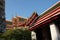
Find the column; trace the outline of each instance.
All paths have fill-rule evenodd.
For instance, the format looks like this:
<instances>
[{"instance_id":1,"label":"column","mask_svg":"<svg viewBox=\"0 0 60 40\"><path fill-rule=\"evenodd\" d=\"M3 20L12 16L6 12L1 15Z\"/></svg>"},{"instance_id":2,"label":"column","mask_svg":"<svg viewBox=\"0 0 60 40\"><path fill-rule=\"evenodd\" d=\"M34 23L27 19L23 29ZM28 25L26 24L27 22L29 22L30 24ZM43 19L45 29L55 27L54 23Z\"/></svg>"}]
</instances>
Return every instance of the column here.
<instances>
[{"instance_id":1,"label":"column","mask_svg":"<svg viewBox=\"0 0 60 40\"><path fill-rule=\"evenodd\" d=\"M50 24L50 26L51 36L52 40L59 40L58 37L59 33L56 25L53 23L54 24Z\"/></svg>"},{"instance_id":2,"label":"column","mask_svg":"<svg viewBox=\"0 0 60 40\"><path fill-rule=\"evenodd\" d=\"M31 33L32 40L36 40L36 34L33 30Z\"/></svg>"}]
</instances>

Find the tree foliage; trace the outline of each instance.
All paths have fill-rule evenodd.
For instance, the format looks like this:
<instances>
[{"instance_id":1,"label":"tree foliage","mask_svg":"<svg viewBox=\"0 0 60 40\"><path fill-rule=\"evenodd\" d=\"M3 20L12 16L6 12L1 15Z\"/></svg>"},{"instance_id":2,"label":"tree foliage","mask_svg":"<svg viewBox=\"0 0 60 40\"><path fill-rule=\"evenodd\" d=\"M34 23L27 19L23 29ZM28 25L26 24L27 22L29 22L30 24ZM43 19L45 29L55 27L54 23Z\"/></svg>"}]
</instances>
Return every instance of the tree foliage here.
<instances>
[{"instance_id":1,"label":"tree foliage","mask_svg":"<svg viewBox=\"0 0 60 40\"><path fill-rule=\"evenodd\" d=\"M31 33L28 29L24 28L21 28L21 29L9 30L2 34L0 34L0 39L5 40L31 40Z\"/></svg>"}]
</instances>

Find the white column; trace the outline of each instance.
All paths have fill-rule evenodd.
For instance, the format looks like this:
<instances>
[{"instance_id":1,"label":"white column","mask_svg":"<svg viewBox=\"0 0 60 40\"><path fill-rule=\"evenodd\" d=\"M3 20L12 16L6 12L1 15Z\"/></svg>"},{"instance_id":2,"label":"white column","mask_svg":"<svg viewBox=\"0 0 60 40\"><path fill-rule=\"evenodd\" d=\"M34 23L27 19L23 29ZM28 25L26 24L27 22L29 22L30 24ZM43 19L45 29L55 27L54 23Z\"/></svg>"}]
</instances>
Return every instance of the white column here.
<instances>
[{"instance_id":1,"label":"white column","mask_svg":"<svg viewBox=\"0 0 60 40\"><path fill-rule=\"evenodd\" d=\"M50 26L51 36L52 40L58 40L58 30L55 24L50 24Z\"/></svg>"},{"instance_id":2,"label":"white column","mask_svg":"<svg viewBox=\"0 0 60 40\"><path fill-rule=\"evenodd\" d=\"M36 34L33 30L31 33L32 40L36 40Z\"/></svg>"}]
</instances>

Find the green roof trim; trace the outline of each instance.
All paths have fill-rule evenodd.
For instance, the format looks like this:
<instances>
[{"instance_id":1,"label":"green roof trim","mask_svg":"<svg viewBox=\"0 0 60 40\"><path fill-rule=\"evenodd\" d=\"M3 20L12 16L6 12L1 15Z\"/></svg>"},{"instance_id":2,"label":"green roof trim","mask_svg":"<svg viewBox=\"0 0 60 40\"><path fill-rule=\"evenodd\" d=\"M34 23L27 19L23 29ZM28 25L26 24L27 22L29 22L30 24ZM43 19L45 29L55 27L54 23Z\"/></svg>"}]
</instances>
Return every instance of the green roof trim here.
<instances>
[{"instance_id":1,"label":"green roof trim","mask_svg":"<svg viewBox=\"0 0 60 40\"><path fill-rule=\"evenodd\" d=\"M19 21L23 22L27 19L22 18L19 18Z\"/></svg>"},{"instance_id":2,"label":"green roof trim","mask_svg":"<svg viewBox=\"0 0 60 40\"><path fill-rule=\"evenodd\" d=\"M46 14L50 12L56 8L60 6L60 2L59 1L56 5L51 8L41 15L40 14L39 18Z\"/></svg>"},{"instance_id":3,"label":"green roof trim","mask_svg":"<svg viewBox=\"0 0 60 40\"><path fill-rule=\"evenodd\" d=\"M8 24L12 25L12 22L5 22Z\"/></svg>"}]
</instances>

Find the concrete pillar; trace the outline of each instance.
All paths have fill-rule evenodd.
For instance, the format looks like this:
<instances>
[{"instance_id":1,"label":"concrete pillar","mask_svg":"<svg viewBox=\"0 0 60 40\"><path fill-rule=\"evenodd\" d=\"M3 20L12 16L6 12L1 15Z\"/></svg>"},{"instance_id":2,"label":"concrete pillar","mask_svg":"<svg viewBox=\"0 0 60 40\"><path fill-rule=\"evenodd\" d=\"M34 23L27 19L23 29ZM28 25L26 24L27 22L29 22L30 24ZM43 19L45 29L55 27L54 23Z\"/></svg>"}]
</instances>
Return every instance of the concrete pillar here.
<instances>
[{"instance_id":1,"label":"concrete pillar","mask_svg":"<svg viewBox=\"0 0 60 40\"><path fill-rule=\"evenodd\" d=\"M58 37L59 33L56 25L54 24L50 24L50 26L51 36L52 40L59 40Z\"/></svg>"},{"instance_id":2,"label":"concrete pillar","mask_svg":"<svg viewBox=\"0 0 60 40\"><path fill-rule=\"evenodd\" d=\"M36 40L36 34L33 30L31 33L32 40Z\"/></svg>"}]
</instances>

